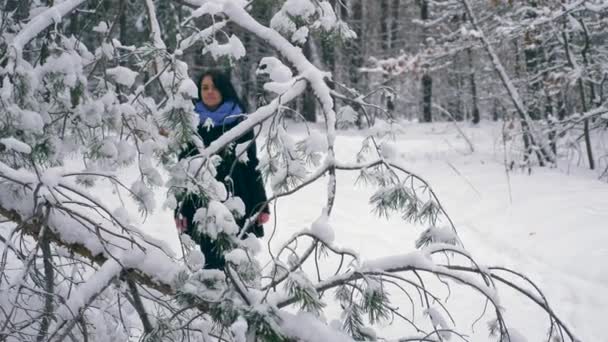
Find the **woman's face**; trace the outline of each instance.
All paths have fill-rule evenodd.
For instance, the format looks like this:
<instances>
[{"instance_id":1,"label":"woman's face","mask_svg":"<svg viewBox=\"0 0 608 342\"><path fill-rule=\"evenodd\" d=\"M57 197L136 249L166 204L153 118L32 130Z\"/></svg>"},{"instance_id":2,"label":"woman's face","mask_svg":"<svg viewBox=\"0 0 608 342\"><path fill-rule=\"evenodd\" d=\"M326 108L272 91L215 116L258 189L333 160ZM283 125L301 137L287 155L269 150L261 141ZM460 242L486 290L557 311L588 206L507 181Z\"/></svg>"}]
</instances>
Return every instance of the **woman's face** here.
<instances>
[{"instance_id":1,"label":"woman's face","mask_svg":"<svg viewBox=\"0 0 608 342\"><path fill-rule=\"evenodd\" d=\"M218 107L221 103L223 99L221 94L215 85L211 76L207 75L202 79L201 86L201 94L202 100L206 107L210 109L214 109Z\"/></svg>"}]
</instances>

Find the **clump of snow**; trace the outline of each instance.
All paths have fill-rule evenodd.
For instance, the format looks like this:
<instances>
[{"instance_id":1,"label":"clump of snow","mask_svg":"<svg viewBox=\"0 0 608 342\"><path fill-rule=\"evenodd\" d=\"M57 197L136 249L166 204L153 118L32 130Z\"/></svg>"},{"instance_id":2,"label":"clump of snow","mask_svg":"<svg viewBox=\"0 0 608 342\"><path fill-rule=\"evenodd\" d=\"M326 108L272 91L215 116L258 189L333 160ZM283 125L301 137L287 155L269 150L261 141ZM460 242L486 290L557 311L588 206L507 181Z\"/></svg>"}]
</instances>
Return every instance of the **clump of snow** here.
<instances>
[{"instance_id":1,"label":"clump of snow","mask_svg":"<svg viewBox=\"0 0 608 342\"><path fill-rule=\"evenodd\" d=\"M246 214L246 210L245 205L241 198L237 196L233 196L224 202L224 205L232 212L235 217L242 217Z\"/></svg>"},{"instance_id":2,"label":"clump of snow","mask_svg":"<svg viewBox=\"0 0 608 342\"><path fill-rule=\"evenodd\" d=\"M238 157L239 161L245 164L249 162L248 154L247 152L247 148L251 145L251 141L247 141L243 143L241 143L236 145L235 149L235 153Z\"/></svg>"},{"instance_id":3,"label":"clump of snow","mask_svg":"<svg viewBox=\"0 0 608 342\"><path fill-rule=\"evenodd\" d=\"M418 251L414 251L406 254L389 256L371 260L364 261L361 267L361 271L378 270L383 270L396 269L396 268L412 266L417 268L421 268L431 270L435 268L435 265L430 258L430 256L426 253Z\"/></svg>"},{"instance_id":4,"label":"clump of snow","mask_svg":"<svg viewBox=\"0 0 608 342\"><path fill-rule=\"evenodd\" d=\"M102 33L102 34L108 32L109 28L106 22L104 21L100 21L96 26L91 29L95 32Z\"/></svg>"},{"instance_id":5,"label":"clump of snow","mask_svg":"<svg viewBox=\"0 0 608 342\"><path fill-rule=\"evenodd\" d=\"M100 154L106 158L110 159L114 159L118 154L118 150L115 145L113 141L109 139L105 139L101 144L98 150Z\"/></svg>"},{"instance_id":6,"label":"clump of snow","mask_svg":"<svg viewBox=\"0 0 608 342\"><path fill-rule=\"evenodd\" d=\"M206 260L205 256L199 248L195 247L186 255L185 260L187 264L192 270L201 269L204 267ZM188 235L183 234L186 236Z\"/></svg>"},{"instance_id":7,"label":"clump of snow","mask_svg":"<svg viewBox=\"0 0 608 342\"><path fill-rule=\"evenodd\" d=\"M307 19L316 13L316 9L313 3L309 0L287 0L281 9L291 16L300 17L305 20Z\"/></svg>"},{"instance_id":8,"label":"clump of snow","mask_svg":"<svg viewBox=\"0 0 608 342\"><path fill-rule=\"evenodd\" d=\"M96 50L96 55L100 54L103 54L106 58L111 59L114 57L115 51L114 46L111 44L107 42L104 42L101 44L101 48L98 49L100 50Z\"/></svg>"},{"instance_id":9,"label":"clump of snow","mask_svg":"<svg viewBox=\"0 0 608 342\"><path fill-rule=\"evenodd\" d=\"M318 11L320 14L318 21L319 25L324 29L328 31L334 28L338 22L336 15L331 4L327 1L321 1L319 4L320 7Z\"/></svg>"},{"instance_id":10,"label":"clump of snow","mask_svg":"<svg viewBox=\"0 0 608 342\"><path fill-rule=\"evenodd\" d=\"M50 56L42 66L40 70L40 77L43 77L48 74L61 74L63 77L63 83L69 87L74 87L79 80L82 83L86 83L86 79L82 75L82 60L78 54L73 51L68 51L56 56Z\"/></svg>"},{"instance_id":11,"label":"clump of snow","mask_svg":"<svg viewBox=\"0 0 608 342\"><path fill-rule=\"evenodd\" d=\"M153 191L149 188L140 180L136 181L131 187L131 191L133 192L133 196L137 199L140 204L140 209L145 210L152 212L155 208L155 200Z\"/></svg>"},{"instance_id":12,"label":"clump of snow","mask_svg":"<svg viewBox=\"0 0 608 342\"><path fill-rule=\"evenodd\" d=\"M134 83L138 73L126 67L120 66L115 67L106 70L106 73L110 76L119 84L123 85L127 87L131 87Z\"/></svg>"},{"instance_id":13,"label":"clump of snow","mask_svg":"<svg viewBox=\"0 0 608 342\"><path fill-rule=\"evenodd\" d=\"M441 330L439 333L442 339L449 340L451 336L451 332L449 331L450 327L443 316L438 310L433 307L429 307L423 312L429 316L434 328Z\"/></svg>"},{"instance_id":14,"label":"clump of snow","mask_svg":"<svg viewBox=\"0 0 608 342\"><path fill-rule=\"evenodd\" d=\"M239 316L235 322L231 325L230 329L234 338L234 342L245 342L247 341L246 336L248 325L245 319L241 316Z\"/></svg>"},{"instance_id":15,"label":"clump of snow","mask_svg":"<svg viewBox=\"0 0 608 342\"><path fill-rule=\"evenodd\" d=\"M119 140L115 145L117 152L116 161L124 165L128 165L132 163L137 155L137 151L134 145L124 140Z\"/></svg>"},{"instance_id":16,"label":"clump of snow","mask_svg":"<svg viewBox=\"0 0 608 342\"><path fill-rule=\"evenodd\" d=\"M43 171L40 177L40 179L41 183L48 187L55 187L59 184L61 179L63 175L63 168L61 167L52 167L54 168L49 168Z\"/></svg>"},{"instance_id":17,"label":"clump of snow","mask_svg":"<svg viewBox=\"0 0 608 342\"><path fill-rule=\"evenodd\" d=\"M325 210L324 208L322 214L315 220L311 226L311 233L326 243L330 244L334 241L335 235L334 231L328 221L329 219L326 208Z\"/></svg>"},{"instance_id":18,"label":"clump of snow","mask_svg":"<svg viewBox=\"0 0 608 342\"><path fill-rule=\"evenodd\" d=\"M15 151L16 152L27 154L30 154L32 150L30 146L19 140L13 137L7 137L9 138L4 138L0 139L0 144L4 145L6 149Z\"/></svg>"},{"instance_id":19,"label":"clump of snow","mask_svg":"<svg viewBox=\"0 0 608 342\"><path fill-rule=\"evenodd\" d=\"M260 61L257 69L256 74L268 74L271 80L277 82L286 82L292 79L293 75L291 69L284 65L278 58L274 57L263 57Z\"/></svg>"},{"instance_id":20,"label":"clump of snow","mask_svg":"<svg viewBox=\"0 0 608 342\"><path fill-rule=\"evenodd\" d=\"M102 291L102 289L108 285L111 280L119 274L122 268L115 260L108 260L86 281L78 286L69 298L67 302L61 307L57 311L58 316L65 320L75 319L79 314L80 309L83 308L94 295Z\"/></svg>"},{"instance_id":21,"label":"clump of snow","mask_svg":"<svg viewBox=\"0 0 608 342\"><path fill-rule=\"evenodd\" d=\"M163 179L161 175L157 169L152 162L152 158L146 155L141 158L140 165L140 169L142 174L147 177L148 181L155 186L162 186L164 183Z\"/></svg>"},{"instance_id":22,"label":"clump of snow","mask_svg":"<svg viewBox=\"0 0 608 342\"><path fill-rule=\"evenodd\" d=\"M309 34L309 30L307 26L302 26L294 32L290 40L294 42L294 43L305 44Z\"/></svg>"},{"instance_id":23,"label":"clump of snow","mask_svg":"<svg viewBox=\"0 0 608 342\"><path fill-rule=\"evenodd\" d=\"M178 93L182 94L191 98L197 98L198 96L198 89L196 85L192 80L188 78L189 79L184 79L180 84L179 88Z\"/></svg>"},{"instance_id":24,"label":"clump of snow","mask_svg":"<svg viewBox=\"0 0 608 342\"><path fill-rule=\"evenodd\" d=\"M237 248L225 254L225 257L226 261L230 262L236 265L240 265L245 264L249 262L249 259L245 250L238 248Z\"/></svg>"},{"instance_id":25,"label":"clump of snow","mask_svg":"<svg viewBox=\"0 0 608 342\"><path fill-rule=\"evenodd\" d=\"M216 39L210 44L206 46L203 50L203 54L210 53L214 59L217 59L224 56L228 56L233 58L237 60L245 56L246 52L245 48L240 39L236 35L231 35L227 43L225 44L219 44Z\"/></svg>"},{"instance_id":26,"label":"clump of snow","mask_svg":"<svg viewBox=\"0 0 608 342\"><path fill-rule=\"evenodd\" d=\"M204 3L190 15L190 19L195 18L197 18L206 14L213 15L217 15L217 14L222 12L223 8L223 4L217 3L213 1L209 1Z\"/></svg>"},{"instance_id":27,"label":"clump of snow","mask_svg":"<svg viewBox=\"0 0 608 342\"><path fill-rule=\"evenodd\" d=\"M42 118L40 114L32 111L23 109L19 109L18 111L20 115L18 128L29 132L36 133L42 133L43 131L44 123Z\"/></svg>"},{"instance_id":28,"label":"clump of snow","mask_svg":"<svg viewBox=\"0 0 608 342\"><path fill-rule=\"evenodd\" d=\"M242 246L243 246L248 250L250 254L255 255L262 251L262 246L260 240L252 234L248 234L247 238L241 241Z\"/></svg>"},{"instance_id":29,"label":"clump of snow","mask_svg":"<svg viewBox=\"0 0 608 342\"><path fill-rule=\"evenodd\" d=\"M344 342L351 342L355 341L351 337L344 333L326 325L317 317L310 313L304 312L300 312L294 315L281 310L279 313L281 318L279 324L286 335L300 341L321 341Z\"/></svg>"},{"instance_id":30,"label":"clump of snow","mask_svg":"<svg viewBox=\"0 0 608 342\"><path fill-rule=\"evenodd\" d=\"M444 226L440 227L432 226L423 232L416 242L418 248L425 243L442 244L457 245L459 240L457 236L451 227Z\"/></svg>"},{"instance_id":31,"label":"clump of snow","mask_svg":"<svg viewBox=\"0 0 608 342\"><path fill-rule=\"evenodd\" d=\"M272 18L270 23L270 27L279 32L287 34L291 34L296 31L297 27L295 23L291 19L284 11L278 11Z\"/></svg>"},{"instance_id":32,"label":"clump of snow","mask_svg":"<svg viewBox=\"0 0 608 342\"><path fill-rule=\"evenodd\" d=\"M229 235L233 235L237 233L239 229L230 210L220 202L215 200L211 200L206 208L199 208L195 214L193 221L198 224L198 230L203 233L214 239L216 239L219 233L224 233Z\"/></svg>"}]
</instances>

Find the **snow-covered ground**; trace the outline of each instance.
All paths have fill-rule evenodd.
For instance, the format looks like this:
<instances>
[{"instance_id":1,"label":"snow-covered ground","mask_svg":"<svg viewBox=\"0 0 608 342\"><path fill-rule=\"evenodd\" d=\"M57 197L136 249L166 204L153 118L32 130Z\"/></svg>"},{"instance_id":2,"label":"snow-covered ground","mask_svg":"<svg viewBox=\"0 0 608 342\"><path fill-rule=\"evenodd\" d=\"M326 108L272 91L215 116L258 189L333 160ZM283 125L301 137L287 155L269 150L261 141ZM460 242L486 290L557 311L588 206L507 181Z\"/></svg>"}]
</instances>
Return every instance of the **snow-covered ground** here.
<instances>
[{"instance_id":1,"label":"snow-covered ground","mask_svg":"<svg viewBox=\"0 0 608 342\"><path fill-rule=\"evenodd\" d=\"M465 132L473 142L475 152L469 154L464 140L449 123L435 124L405 124L392 143L407 168L428 180L454 222L467 249L480 264L506 266L524 273L540 286L555 311L583 341L606 341L603 325L608 312L608 184L597 180L597 175L576 167L534 168L531 173L517 169L507 175L504 168L499 125L486 124L479 127L464 127ZM330 222L335 231L337 245L357 250L363 259L406 253L415 249L414 241L425 227L412 225L396 217L387 220L375 217L368 202L372 189L363 185L354 185L358 173L340 172L338 176L337 198ZM271 233L275 229L270 245L274 250L295 232L308 227L320 214L326 200L327 179L322 179L293 196L280 200L272 210L276 217L267 225L264 244L268 244ZM436 281L430 285L437 294L447 299L448 307L456 318L457 330L470 336L472 341L483 341L487 338L489 314L472 326L483 310L484 303L476 293L451 283L451 294L444 285ZM530 302L502 288L500 301L506 309L507 323L532 341L540 341L548 330L547 317ZM170 211L156 210L144 225L151 233L177 247L178 243ZM337 138L337 157L342 161L352 161L361 144L363 133L354 131L340 131ZM375 328L380 335L398 337L410 328L402 321L396 320ZM410 312L410 302L396 292L392 297L394 304ZM292 132L296 138L303 135L302 126L296 126ZM338 311L331 304L327 312L329 321ZM263 252L258 256L263 265L270 258ZM332 262L322 264L322 269L332 272ZM415 322L422 324L427 320L419 312ZM158 200L162 203L164 194L158 192Z\"/></svg>"}]
</instances>

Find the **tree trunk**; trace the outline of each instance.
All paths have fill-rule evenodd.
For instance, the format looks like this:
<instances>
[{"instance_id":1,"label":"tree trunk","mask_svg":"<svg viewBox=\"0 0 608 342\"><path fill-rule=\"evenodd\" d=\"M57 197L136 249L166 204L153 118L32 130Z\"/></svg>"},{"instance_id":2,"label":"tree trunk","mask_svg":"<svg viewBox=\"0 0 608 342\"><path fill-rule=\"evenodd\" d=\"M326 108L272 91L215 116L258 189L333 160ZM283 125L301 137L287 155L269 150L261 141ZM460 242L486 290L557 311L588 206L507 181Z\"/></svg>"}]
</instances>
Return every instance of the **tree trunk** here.
<instances>
[{"instance_id":1,"label":"tree trunk","mask_svg":"<svg viewBox=\"0 0 608 342\"><path fill-rule=\"evenodd\" d=\"M584 119L584 132L586 145L587 155L589 162L589 166L591 170L595 170L595 164L592 147L590 135L589 123L589 119ZM583 29L585 39L585 43L582 51L581 52L583 59L583 64L586 70L589 64L588 53L590 46L590 40L589 33L587 27L582 19L577 19L581 25ZM579 81L579 85L581 96L581 101L583 105L583 111L587 112L585 100L585 89L584 84L582 78ZM590 94L591 96L589 102L592 108L595 100L595 95L594 84L589 81Z\"/></svg>"},{"instance_id":2,"label":"tree trunk","mask_svg":"<svg viewBox=\"0 0 608 342\"><path fill-rule=\"evenodd\" d=\"M390 37L391 35L389 31L391 26L389 22L391 19L391 15L383 15L380 20L380 32L381 46L383 51L389 52L390 48ZM381 13L387 14L391 12L389 12L389 0L380 0L380 9Z\"/></svg>"},{"instance_id":3,"label":"tree trunk","mask_svg":"<svg viewBox=\"0 0 608 342\"><path fill-rule=\"evenodd\" d=\"M423 122L432 122L432 110L431 112L432 106L432 78L426 72L422 77L422 82L421 80L422 85L423 115Z\"/></svg>"},{"instance_id":4,"label":"tree trunk","mask_svg":"<svg viewBox=\"0 0 608 342\"><path fill-rule=\"evenodd\" d=\"M422 102L423 122L432 122L432 85L433 81L432 78L426 70L425 70L423 75L421 79L422 97ZM425 21L429 19L429 8L427 0L423 0L420 2L421 10L421 20ZM425 39L425 46L426 44L426 40L427 32L426 28L423 28L423 39Z\"/></svg>"},{"instance_id":5,"label":"tree trunk","mask_svg":"<svg viewBox=\"0 0 608 342\"><path fill-rule=\"evenodd\" d=\"M541 54L539 43L534 36L532 32L527 32L525 35L524 52L528 82L528 94L532 95L527 98L528 108L528 112L532 120L538 120L543 117L540 112L540 99L537 95L541 92L539 80L538 82L539 61Z\"/></svg>"},{"instance_id":6,"label":"tree trunk","mask_svg":"<svg viewBox=\"0 0 608 342\"><path fill-rule=\"evenodd\" d=\"M526 107L513 83L507 74L503 66L494 49L479 26L476 17L468 0L461 0L467 12L473 28L479 32L481 41L491 60L494 68L498 74L510 97L521 119L524 137L524 143L528 142L532 146L536 145L538 149L536 152L540 166L544 166L546 162L555 163L555 156L547 145L540 139L541 135L535 129Z\"/></svg>"},{"instance_id":7,"label":"tree trunk","mask_svg":"<svg viewBox=\"0 0 608 342\"><path fill-rule=\"evenodd\" d=\"M587 156L589 164L591 170L595 169L595 165L592 148L590 134L589 124L589 120L587 117L584 121L584 135L586 147ZM562 36L564 44L565 51L568 63L571 68L575 66L574 58L571 51L569 42L569 38L564 28L562 32ZM586 101L585 87L581 76L577 81L581 106L583 113L585 113L588 111L588 107Z\"/></svg>"},{"instance_id":8,"label":"tree trunk","mask_svg":"<svg viewBox=\"0 0 608 342\"><path fill-rule=\"evenodd\" d=\"M316 122L316 102L317 100L312 88L309 83L306 89L302 98L302 108L301 113L306 122ZM320 63L318 55L314 54L313 38L309 37L303 47L303 54L307 59L316 63Z\"/></svg>"},{"instance_id":9,"label":"tree trunk","mask_svg":"<svg viewBox=\"0 0 608 342\"><path fill-rule=\"evenodd\" d=\"M477 125L480 121L480 114L478 106L478 100L476 86L475 77L475 73L473 65L473 59L471 47L467 49L469 65L469 78L471 90L472 102L472 122Z\"/></svg>"}]
</instances>

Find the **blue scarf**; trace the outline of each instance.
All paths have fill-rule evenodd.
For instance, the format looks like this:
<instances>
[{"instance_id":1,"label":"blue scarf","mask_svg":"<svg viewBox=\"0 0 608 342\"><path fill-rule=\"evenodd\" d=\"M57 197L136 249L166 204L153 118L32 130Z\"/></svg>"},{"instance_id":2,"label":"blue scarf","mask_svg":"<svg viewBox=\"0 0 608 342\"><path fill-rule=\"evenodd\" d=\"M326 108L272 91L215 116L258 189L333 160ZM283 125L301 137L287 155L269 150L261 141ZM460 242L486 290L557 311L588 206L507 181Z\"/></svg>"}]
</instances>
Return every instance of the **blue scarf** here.
<instances>
[{"instance_id":1,"label":"blue scarf","mask_svg":"<svg viewBox=\"0 0 608 342\"><path fill-rule=\"evenodd\" d=\"M213 111L209 110L200 100L196 102L194 110L198 113L201 125L204 125L207 119L211 119L215 126L219 125L223 125L230 124L235 122L243 117L243 112L239 105L232 101L228 100L223 102L220 106Z\"/></svg>"}]
</instances>

